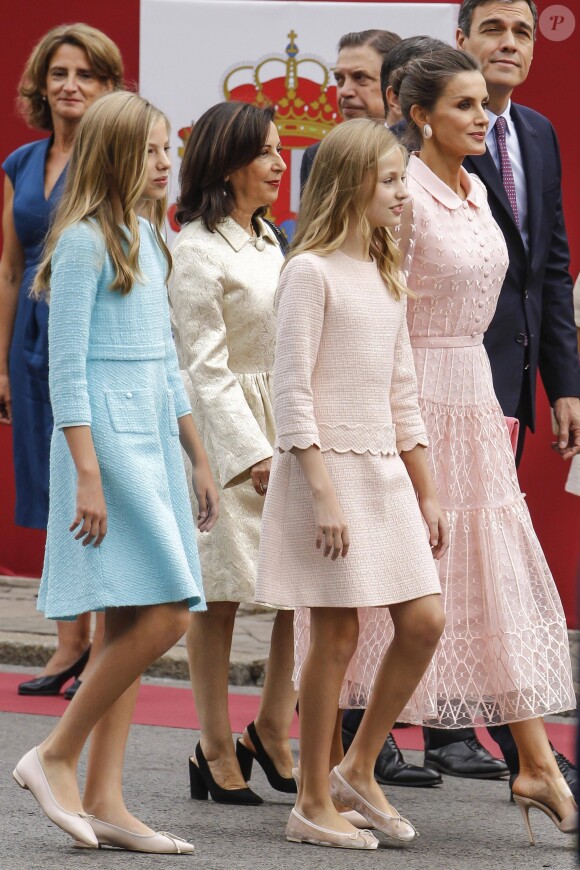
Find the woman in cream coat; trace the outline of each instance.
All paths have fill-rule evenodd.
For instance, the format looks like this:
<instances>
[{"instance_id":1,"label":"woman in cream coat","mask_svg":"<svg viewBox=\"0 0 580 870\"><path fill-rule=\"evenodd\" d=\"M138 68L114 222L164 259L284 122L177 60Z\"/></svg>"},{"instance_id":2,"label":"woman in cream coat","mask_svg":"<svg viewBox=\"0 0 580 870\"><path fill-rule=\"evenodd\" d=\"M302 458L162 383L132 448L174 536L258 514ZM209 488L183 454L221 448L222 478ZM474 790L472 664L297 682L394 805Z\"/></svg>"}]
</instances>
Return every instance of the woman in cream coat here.
<instances>
[{"instance_id":1,"label":"woman in cream coat","mask_svg":"<svg viewBox=\"0 0 580 870\"><path fill-rule=\"evenodd\" d=\"M182 228L173 248L174 268L170 289L174 331L182 369L187 371L186 379L195 419L208 453L216 481L220 486L220 522L212 532L198 541L208 613L193 616L187 640L194 697L201 724L201 739L190 762L192 797L205 798L209 791L214 800L232 803L262 803L247 786L254 758L260 762L274 788L295 793L288 734L296 699L291 680L293 662L292 611L279 611L275 620L267 673L259 713L238 742L235 757L227 701L229 662L234 621L239 604L254 601L259 531L275 436L270 390L275 344L274 298L283 257L275 233L260 217L264 207L276 201L284 166L272 111L240 103L222 103L207 111L196 124L186 147L180 175L181 187L177 216Z\"/></svg>"}]
</instances>

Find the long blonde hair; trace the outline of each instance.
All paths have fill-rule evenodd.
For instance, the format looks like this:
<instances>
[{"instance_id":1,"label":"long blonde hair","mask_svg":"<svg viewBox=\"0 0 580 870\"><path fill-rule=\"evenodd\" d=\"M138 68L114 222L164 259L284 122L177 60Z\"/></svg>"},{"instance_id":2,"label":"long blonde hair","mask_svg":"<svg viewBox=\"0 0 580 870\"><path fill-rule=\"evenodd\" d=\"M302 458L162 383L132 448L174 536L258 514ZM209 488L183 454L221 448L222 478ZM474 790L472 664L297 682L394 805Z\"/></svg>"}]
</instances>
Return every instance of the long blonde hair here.
<instances>
[{"instance_id":1,"label":"long blonde hair","mask_svg":"<svg viewBox=\"0 0 580 870\"><path fill-rule=\"evenodd\" d=\"M352 221L356 221L364 238L369 241L370 252L390 292L397 299L408 293L400 274L401 256L397 245L388 228L380 227L372 230L365 216L377 183L379 161L397 150L406 155L396 138L385 126L384 122L370 119L353 119L336 126L322 142L317 152L309 178L302 194L297 227L286 262L301 253L310 252L324 256L339 248L345 240Z\"/></svg>"},{"instance_id":2,"label":"long blonde hair","mask_svg":"<svg viewBox=\"0 0 580 870\"><path fill-rule=\"evenodd\" d=\"M142 280L138 263L140 235L135 208L143 192L146 181L148 142L152 127L161 120L169 127L166 117L147 101L134 93L119 91L99 98L87 111L79 124L68 169L64 191L45 245L44 253L33 286L33 296L43 295L50 287L52 257L58 240L65 229L78 222L93 218L103 235L106 250L112 262L115 274L110 288L124 295L130 292L135 282ZM171 269L171 257L163 237L167 203L165 198L150 204L149 217L158 242L167 262L167 278ZM117 224L110 195L113 190L119 196L123 214L123 228Z\"/></svg>"}]
</instances>

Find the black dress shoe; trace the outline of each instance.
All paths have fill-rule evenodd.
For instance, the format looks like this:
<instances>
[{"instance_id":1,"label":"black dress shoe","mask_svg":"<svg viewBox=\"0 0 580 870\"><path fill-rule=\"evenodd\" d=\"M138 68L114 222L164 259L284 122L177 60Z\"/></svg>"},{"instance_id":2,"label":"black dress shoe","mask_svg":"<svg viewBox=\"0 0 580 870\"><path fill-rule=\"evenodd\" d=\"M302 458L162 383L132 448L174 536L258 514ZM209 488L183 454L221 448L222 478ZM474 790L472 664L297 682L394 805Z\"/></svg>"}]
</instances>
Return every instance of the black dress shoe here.
<instances>
[{"instance_id":1,"label":"black dress shoe","mask_svg":"<svg viewBox=\"0 0 580 870\"><path fill-rule=\"evenodd\" d=\"M74 677L78 677L82 672L88 660L90 649L90 645L79 659L67 669L57 674L47 676L43 676L27 681L23 682L18 685L18 695L54 696L59 694L61 689L64 684Z\"/></svg>"},{"instance_id":2,"label":"black dress shoe","mask_svg":"<svg viewBox=\"0 0 580 870\"><path fill-rule=\"evenodd\" d=\"M510 772L508 766L502 761L493 757L474 736L465 740L456 741L435 749L428 749L425 753L425 767L439 772L446 775L464 778L483 779L502 779Z\"/></svg>"},{"instance_id":3,"label":"black dress shoe","mask_svg":"<svg viewBox=\"0 0 580 870\"><path fill-rule=\"evenodd\" d=\"M77 678L64 690L63 695L64 699L70 701L75 695L83 682Z\"/></svg>"},{"instance_id":4,"label":"black dress shoe","mask_svg":"<svg viewBox=\"0 0 580 870\"><path fill-rule=\"evenodd\" d=\"M442 777L437 771L406 762L393 736L390 732L375 763L374 772L375 778L380 784L411 787L428 787L440 785L442 781Z\"/></svg>"},{"instance_id":5,"label":"black dress shoe","mask_svg":"<svg viewBox=\"0 0 580 870\"><path fill-rule=\"evenodd\" d=\"M551 747L559 769L574 795L577 795L578 777L577 767L571 762L561 753L552 746ZM510 774L509 782L510 790L510 801L514 803L513 794L513 784L519 773L515 772Z\"/></svg>"},{"instance_id":6,"label":"black dress shoe","mask_svg":"<svg viewBox=\"0 0 580 870\"><path fill-rule=\"evenodd\" d=\"M374 773L376 779L380 784L410 787L427 787L439 785L443 782L440 774L432 770L405 762L401 752L392 734L390 732L375 763ZM345 751L349 748L354 736L351 732L343 728L342 733L343 746Z\"/></svg>"}]
</instances>

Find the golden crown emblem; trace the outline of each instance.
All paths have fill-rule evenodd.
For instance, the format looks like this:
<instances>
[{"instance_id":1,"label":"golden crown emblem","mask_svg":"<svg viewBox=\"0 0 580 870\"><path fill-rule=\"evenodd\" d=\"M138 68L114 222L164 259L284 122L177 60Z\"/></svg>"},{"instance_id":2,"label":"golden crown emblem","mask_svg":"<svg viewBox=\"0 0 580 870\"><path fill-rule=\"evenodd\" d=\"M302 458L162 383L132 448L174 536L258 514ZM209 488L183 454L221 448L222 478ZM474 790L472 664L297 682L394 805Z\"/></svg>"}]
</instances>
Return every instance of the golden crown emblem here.
<instances>
[{"instance_id":1,"label":"golden crown emblem","mask_svg":"<svg viewBox=\"0 0 580 870\"><path fill-rule=\"evenodd\" d=\"M330 81L329 69L324 62L313 56L305 56L298 59L299 49L296 43L297 34L292 30L288 35L289 41L284 55L278 54L265 57L254 65L249 64L239 65L229 70L224 79L223 90L226 100L239 100L261 106L272 105L276 113L275 122L281 137L285 138L287 146L300 148L323 138L340 120L336 104L335 87Z\"/></svg>"}]
</instances>

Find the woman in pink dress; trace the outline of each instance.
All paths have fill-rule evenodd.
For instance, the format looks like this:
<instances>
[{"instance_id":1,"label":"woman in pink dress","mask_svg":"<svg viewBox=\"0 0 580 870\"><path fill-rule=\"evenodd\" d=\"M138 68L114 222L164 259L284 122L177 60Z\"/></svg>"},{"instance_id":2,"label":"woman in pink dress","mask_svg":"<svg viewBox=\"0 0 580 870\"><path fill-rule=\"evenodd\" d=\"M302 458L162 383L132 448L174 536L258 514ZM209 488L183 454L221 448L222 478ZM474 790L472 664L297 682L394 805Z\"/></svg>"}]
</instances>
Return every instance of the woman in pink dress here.
<instances>
[{"instance_id":1,"label":"woman in pink dress","mask_svg":"<svg viewBox=\"0 0 580 870\"><path fill-rule=\"evenodd\" d=\"M457 728L475 724L509 724L520 755L520 772L513 786L514 797L521 809L533 843L528 816L530 806L544 811L565 834L577 829L576 805L551 752L542 716L575 707L566 625L560 599L538 540L518 480L506 422L494 392L489 362L481 339L493 315L509 260L504 239L492 217L483 183L462 168L463 157L485 152L487 90L477 62L463 52L446 48L425 59L414 61L400 72L400 100L412 133L421 137L421 151L409 159L408 184L413 201L403 218L401 232L409 290L415 295L408 305L408 322L419 388L419 403L428 434L430 467L450 526L450 548L438 565L447 620L439 648L402 718L440 728Z\"/></svg>"},{"instance_id":2,"label":"woman in pink dress","mask_svg":"<svg viewBox=\"0 0 580 870\"><path fill-rule=\"evenodd\" d=\"M274 396L277 440L263 516L256 600L275 606L310 608L310 640L300 678L300 780L298 798L287 825L288 840L351 849L376 849L378 842L369 831L359 831L334 807L331 796L360 814L377 829L399 841L413 840L416 830L388 802L373 776L375 759L391 727L426 669L444 626L434 559L440 557L447 547L447 528L425 461L426 438L417 403L417 388L406 322L406 293L399 270L399 252L389 229L398 225L406 196L403 150L381 122L358 118L339 126L322 142L303 196L297 232L279 284ZM349 667L359 635L358 607L390 612L395 628L394 639L383 651L364 720L344 759L329 773L332 742L342 682L355 694L366 677Z\"/></svg>"}]
</instances>

